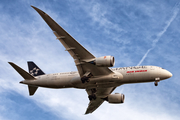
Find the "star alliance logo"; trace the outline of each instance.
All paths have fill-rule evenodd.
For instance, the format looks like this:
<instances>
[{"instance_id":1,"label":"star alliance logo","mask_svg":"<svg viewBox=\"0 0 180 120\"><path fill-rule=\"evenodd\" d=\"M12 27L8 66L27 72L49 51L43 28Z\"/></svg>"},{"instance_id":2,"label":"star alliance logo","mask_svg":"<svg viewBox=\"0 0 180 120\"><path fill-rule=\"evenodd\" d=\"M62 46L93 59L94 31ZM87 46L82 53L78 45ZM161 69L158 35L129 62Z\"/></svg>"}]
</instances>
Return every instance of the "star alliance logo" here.
<instances>
[{"instance_id":1,"label":"star alliance logo","mask_svg":"<svg viewBox=\"0 0 180 120\"><path fill-rule=\"evenodd\" d=\"M34 76L38 74L39 69L35 67L36 68L33 68L30 72L30 74Z\"/></svg>"}]
</instances>

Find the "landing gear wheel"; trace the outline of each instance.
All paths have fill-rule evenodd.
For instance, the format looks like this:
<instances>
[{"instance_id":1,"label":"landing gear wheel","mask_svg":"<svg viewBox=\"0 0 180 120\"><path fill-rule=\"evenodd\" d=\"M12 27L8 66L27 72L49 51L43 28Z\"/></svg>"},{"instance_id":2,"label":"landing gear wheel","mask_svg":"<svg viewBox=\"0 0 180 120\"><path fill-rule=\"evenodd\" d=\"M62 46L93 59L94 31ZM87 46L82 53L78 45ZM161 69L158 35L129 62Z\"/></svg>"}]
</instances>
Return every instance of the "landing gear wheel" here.
<instances>
[{"instance_id":1,"label":"landing gear wheel","mask_svg":"<svg viewBox=\"0 0 180 120\"><path fill-rule=\"evenodd\" d=\"M82 77L81 79L82 83L89 82L89 78L86 77Z\"/></svg>"},{"instance_id":2,"label":"landing gear wheel","mask_svg":"<svg viewBox=\"0 0 180 120\"><path fill-rule=\"evenodd\" d=\"M158 82L155 82L154 85L157 86L158 86Z\"/></svg>"},{"instance_id":3,"label":"landing gear wheel","mask_svg":"<svg viewBox=\"0 0 180 120\"><path fill-rule=\"evenodd\" d=\"M91 80L89 78L93 77L91 76L93 75L89 72L86 72L81 78L82 83L89 82Z\"/></svg>"},{"instance_id":4,"label":"landing gear wheel","mask_svg":"<svg viewBox=\"0 0 180 120\"><path fill-rule=\"evenodd\" d=\"M88 97L90 101L92 100L96 100L96 95L94 94L90 95Z\"/></svg>"},{"instance_id":5,"label":"landing gear wheel","mask_svg":"<svg viewBox=\"0 0 180 120\"><path fill-rule=\"evenodd\" d=\"M85 82L86 81L81 79L81 80L84 85Z\"/></svg>"}]
</instances>

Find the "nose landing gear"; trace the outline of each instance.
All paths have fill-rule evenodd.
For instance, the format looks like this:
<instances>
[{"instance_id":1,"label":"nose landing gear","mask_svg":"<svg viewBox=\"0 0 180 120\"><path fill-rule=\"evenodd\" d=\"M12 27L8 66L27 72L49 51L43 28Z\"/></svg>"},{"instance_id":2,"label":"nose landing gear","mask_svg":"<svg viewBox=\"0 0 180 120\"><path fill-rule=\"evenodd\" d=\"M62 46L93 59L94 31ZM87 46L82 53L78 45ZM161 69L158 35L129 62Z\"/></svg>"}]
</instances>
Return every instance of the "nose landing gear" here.
<instances>
[{"instance_id":1,"label":"nose landing gear","mask_svg":"<svg viewBox=\"0 0 180 120\"><path fill-rule=\"evenodd\" d=\"M160 81L160 78L155 78L155 80L154 85L157 86L158 86L158 82Z\"/></svg>"},{"instance_id":2,"label":"nose landing gear","mask_svg":"<svg viewBox=\"0 0 180 120\"><path fill-rule=\"evenodd\" d=\"M158 86L158 82L156 80L154 83L155 86Z\"/></svg>"}]
</instances>

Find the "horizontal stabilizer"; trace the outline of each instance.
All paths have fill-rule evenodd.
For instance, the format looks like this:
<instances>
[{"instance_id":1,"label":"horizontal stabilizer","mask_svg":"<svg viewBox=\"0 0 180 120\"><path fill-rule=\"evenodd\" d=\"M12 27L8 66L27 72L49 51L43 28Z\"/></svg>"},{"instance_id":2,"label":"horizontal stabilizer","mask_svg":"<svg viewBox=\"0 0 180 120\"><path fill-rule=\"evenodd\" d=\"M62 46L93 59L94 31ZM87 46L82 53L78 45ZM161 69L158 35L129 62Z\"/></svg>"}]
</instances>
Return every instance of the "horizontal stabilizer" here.
<instances>
[{"instance_id":1,"label":"horizontal stabilizer","mask_svg":"<svg viewBox=\"0 0 180 120\"><path fill-rule=\"evenodd\" d=\"M36 79L34 77L24 70L15 64L11 62L7 62L22 76L25 80L29 80Z\"/></svg>"},{"instance_id":2,"label":"horizontal stabilizer","mask_svg":"<svg viewBox=\"0 0 180 120\"><path fill-rule=\"evenodd\" d=\"M29 93L30 96L34 95L34 94L36 91L38 87L35 87L28 85Z\"/></svg>"}]
</instances>

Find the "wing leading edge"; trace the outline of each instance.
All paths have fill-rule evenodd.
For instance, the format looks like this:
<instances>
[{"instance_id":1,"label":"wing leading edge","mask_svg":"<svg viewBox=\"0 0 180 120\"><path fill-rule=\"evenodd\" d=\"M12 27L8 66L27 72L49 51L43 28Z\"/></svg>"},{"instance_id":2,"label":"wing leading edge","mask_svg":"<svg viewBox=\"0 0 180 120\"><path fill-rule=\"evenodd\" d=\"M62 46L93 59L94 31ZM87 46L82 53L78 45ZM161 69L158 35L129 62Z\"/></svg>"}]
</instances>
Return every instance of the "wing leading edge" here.
<instances>
[{"instance_id":1,"label":"wing leading edge","mask_svg":"<svg viewBox=\"0 0 180 120\"><path fill-rule=\"evenodd\" d=\"M79 73L81 77L88 72L90 72L93 76L106 75L110 74L113 72L107 67L98 67L86 61L94 60L96 58L80 44L70 35L60 26L47 14L41 10L33 6L30 7L32 7L37 11L44 20L49 26L50 27L57 38L58 39L73 58L77 67ZM97 90L96 93L97 99L93 100L90 101L89 105L85 114L91 113L97 109L104 101L102 98L104 98L108 96L115 88L111 88L113 87L109 88L94 88ZM91 96L91 90L87 89L86 90L89 96L90 94Z\"/></svg>"},{"instance_id":2,"label":"wing leading edge","mask_svg":"<svg viewBox=\"0 0 180 120\"><path fill-rule=\"evenodd\" d=\"M105 67L98 67L94 65L84 61L88 60L92 60L96 58L80 44L70 35L60 26L47 14L41 10L33 6L32 6L40 15L49 26L50 27L57 38L63 45L65 48L73 58L77 67L78 71L81 77L82 76L87 72L87 71L92 73L94 76L101 75L106 75L111 73L112 72L109 68Z\"/></svg>"}]
</instances>

